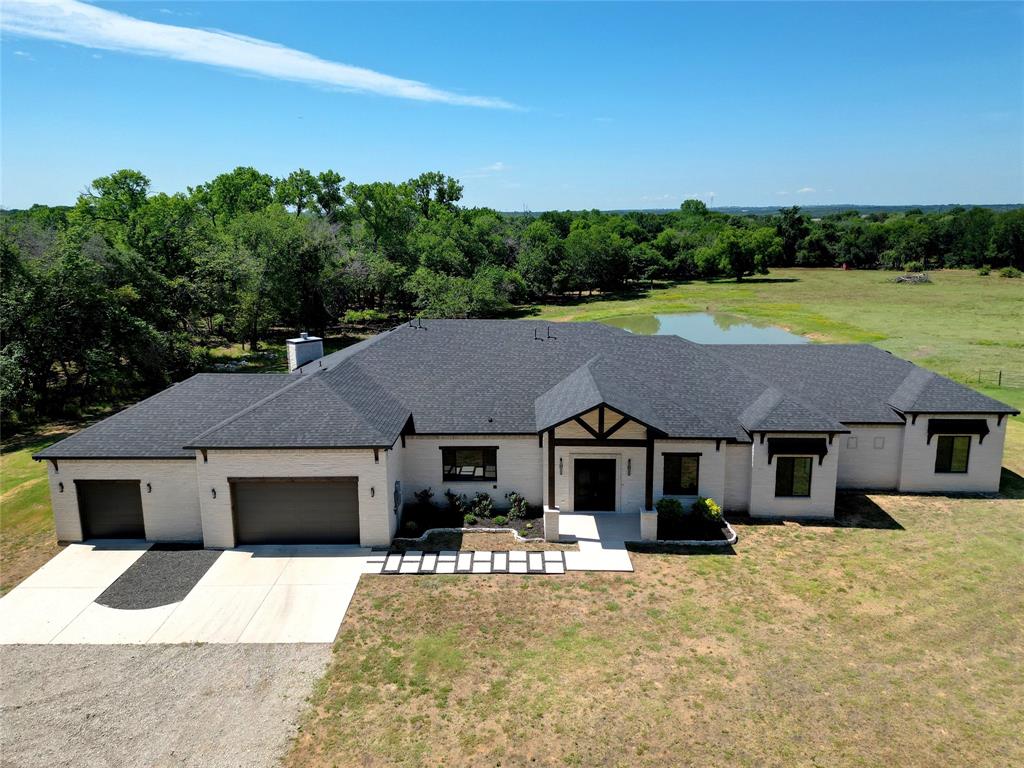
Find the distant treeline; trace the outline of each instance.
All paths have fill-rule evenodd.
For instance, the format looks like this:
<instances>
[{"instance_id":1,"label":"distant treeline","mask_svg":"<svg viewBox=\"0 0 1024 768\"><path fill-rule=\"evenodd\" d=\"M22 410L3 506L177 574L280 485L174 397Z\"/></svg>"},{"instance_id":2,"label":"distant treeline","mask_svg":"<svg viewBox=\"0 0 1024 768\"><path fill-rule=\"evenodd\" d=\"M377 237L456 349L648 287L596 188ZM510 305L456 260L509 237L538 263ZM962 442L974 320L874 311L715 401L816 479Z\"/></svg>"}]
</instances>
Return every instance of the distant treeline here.
<instances>
[{"instance_id":1,"label":"distant treeline","mask_svg":"<svg viewBox=\"0 0 1024 768\"><path fill-rule=\"evenodd\" d=\"M1024 209L955 208L932 214L913 209L898 214L845 212L813 219L794 206L770 216L709 211L701 201L688 200L672 212L548 212L536 215L507 215L490 209L461 207L462 184L436 171L402 183L353 184L331 169L317 174L301 169L279 179L250 168L239 168L180 194L151 194L149 178L128 169L95 180L74 206L5 211L1 215L0 393L7 419L53 415L82 405L154 391L204 365L205 348L239 340L255 347L273 327L320 331L346 317L426 316L443 317L501 316L518 303L657 280L740 279L778 266L877 268L1024 266Z\"/></svg>"}]
</instances>

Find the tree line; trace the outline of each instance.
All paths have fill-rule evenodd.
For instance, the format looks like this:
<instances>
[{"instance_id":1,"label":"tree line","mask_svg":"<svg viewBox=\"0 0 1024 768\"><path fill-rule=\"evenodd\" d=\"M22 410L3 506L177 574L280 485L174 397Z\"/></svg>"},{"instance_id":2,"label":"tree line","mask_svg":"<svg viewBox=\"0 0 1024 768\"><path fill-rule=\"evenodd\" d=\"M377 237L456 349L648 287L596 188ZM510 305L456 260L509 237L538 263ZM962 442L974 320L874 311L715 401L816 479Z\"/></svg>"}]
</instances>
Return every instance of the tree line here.
<instances>
[{"instance_id":1,"label":"tree line","mask_svg":"<svg viewBox=\"0 0 1024 768\"><path fill-rule=\"evenodd\" d=\"M126 169L95 180L72 205L3 212L0 218L0 392L6 419L47 418L97 402L118 400L152 392L205 366L209 348L241 341L254 349L276 329L323 331L343 318L502 316L520 303L623 288L629 284L723 278L740 280L778 266L874 268L1024 266L1024 210L954 209L940 213L843 213L812 219L793 206L771 216L725 214L690 199L672 212L552 212L518 215L460 205L463 188L457 179L434 171L403 182L348 183L338 172L298 170L280 179L244 166L177 194L152 193L146 175Z\"/></svg>"}]
</instances>

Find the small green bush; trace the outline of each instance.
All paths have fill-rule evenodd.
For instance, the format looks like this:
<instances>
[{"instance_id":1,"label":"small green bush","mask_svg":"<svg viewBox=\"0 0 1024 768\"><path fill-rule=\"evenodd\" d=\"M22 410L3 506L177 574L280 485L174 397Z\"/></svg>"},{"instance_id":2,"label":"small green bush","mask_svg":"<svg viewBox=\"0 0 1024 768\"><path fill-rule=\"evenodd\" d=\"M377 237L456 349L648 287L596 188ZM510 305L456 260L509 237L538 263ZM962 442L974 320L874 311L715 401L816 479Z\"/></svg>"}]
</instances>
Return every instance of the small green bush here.
<instances>
[{"instance_id":1,"label":"small green bush","mask_svg":"<svg viewBox=\"0 0 1024 768\"><path fill-rule=\"evenodd\" d=\"M1024 273L1020 270L1011 266L1003 267L999 272L999 276L1005 278L1021 278Z\"/></svg>"},{"instance_id":2,"label":"small green bush","mask_svg":"<svg viewBox=\"0 0 1024 768\"><path fill-rule=\"evenodd\" d=\"M981 276L988 276L991 272L991 267L988 265L982 265L978 270L978 274Z\"/></svg>"},{"instance_id":3,"label":"small green bush","mask_svg":"<svg viewBox=\"0 0 1024 768\"><path fill-rule=\"evenodd\" d=\"M529 522L525 524L524 528L527 530L532 530L534 526L532 522Z\"/></svg>"},{"instance_id":4,"label":"small green bush","mask_svg":"<svg viewBox=\"0 0 1024 768\"><path fill-rule=\"evenodd\" d=\"M904 270L909 273L918 273L924 271L924 266L922 262L918 261L909 261L904 264Z\"/></svg>"},{"instance_id":5,"label":"small green bush","mask_svg":"<svg viewBox=\"0 0 1024 768\"><path fill-rule=\"evenodd\" d=\"M722 510L714 500L703 497L698 497L693 506L692 511L702 517L706 520L717 523L723 520Z\"/></svg>"},{"instance_id":6,"label":"small green bush","mask_svg":"<svg viewBox=\"0 0 1024 768\"><path fill-rule=\"evenodd\" d=\"M678 499L663 497L656 504L656 510L659 515L663 515L675 517L681 517L684 513L684 509L682 504Z\"/></svg>"},{"instance_id":7,"label":"small green bush","mask_svg":"<svg viewBox=\"0 0 1024 768\"><path fill-rule=\"evenodd\" d=\"M493 511L493 500L489 494L482 492L478 492L474 497L469 508L473 514L479 517L490 517Z\"/></svg>"},{"instance_id":8,"label":"small green bush","mask_svg":"<svg viewBox=\"0 0 1024 768\"><path fill-rule=\"evenodd\" d=\"M419 532L419 526L416 522L412 520L404 521L403 527L403 531L410 536L416 536Z\"/></svg>"},{"instance_id":9,"label":"small green bush","mask_svg":"<svg viewBox=\"0 0 1024 768\"><path fill-rule=\"evenodd\" d=\"M498 515L493 518L494 523L499 526L504 526L508 522L508 518L503 515Z\"/></svg>"},{"instance_id":10,"label":"small green bush","mask_svg":"<svg viewBox=\"0 0 1024 768\"><path fill-rule=\"evenodd\" d=\"M478 519L475 515L471 514L466 514L463 518L464 525L469 526L477 525Z\"/></svg>"},{"instance_id":11,"label":"small green bush","mask_svg":"<svg viewBox=\"0 0 1024 768\"><path fill-rule=\"evenodd\" d=\"M511 491L504 496L510 503L510 508L507 516L511 519L523 519L526 515L528 508L527 499L515 491Z\"/></svg>"},{"instance_id":12,"label":"small green bush","mask_svg":"<svg viewBox=\"0 0 1024 768\"><path fill-rule=\"evenodd\" d=\"M382 322L388 320L389 316L385 313L374 309L368 309L358 310L350 309L345 312L341 320L347 324L358 324L374 322Z\"/></svg>"},{"instance_id":13,"label":"small green bush","mask_svg":"<svg viewBox=\"0 0 1024 768\"><path fill-rule=\"evenodd\" d=\"M414 495L417 504L423 507L428 507L432 506L432 499L434 495L432 489L428 487L428 488L415 492Z\"/></svg>"}]
</instances>

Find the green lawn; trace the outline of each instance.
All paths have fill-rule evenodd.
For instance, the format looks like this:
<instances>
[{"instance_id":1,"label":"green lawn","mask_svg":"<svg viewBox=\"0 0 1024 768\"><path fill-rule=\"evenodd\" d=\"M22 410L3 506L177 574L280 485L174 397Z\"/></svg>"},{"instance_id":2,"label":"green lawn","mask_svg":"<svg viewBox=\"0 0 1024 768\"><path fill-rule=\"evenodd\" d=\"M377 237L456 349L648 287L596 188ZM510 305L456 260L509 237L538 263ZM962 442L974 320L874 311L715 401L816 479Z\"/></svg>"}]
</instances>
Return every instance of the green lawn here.
<instances>
[{"instance_id":1,"label":"green lawn","mask_svg":"<svg viewBox=\"0 0 1024 768\"><path fill-rule=\"evenodd\" d=\"M0 454L0 594L4 594L48 560L60 549L55 540L46 468L42 463L33 461L30 456L70 432L66 427L54 427L37 436L14 441L4 445Z\"/></svg>"}]
</instances>

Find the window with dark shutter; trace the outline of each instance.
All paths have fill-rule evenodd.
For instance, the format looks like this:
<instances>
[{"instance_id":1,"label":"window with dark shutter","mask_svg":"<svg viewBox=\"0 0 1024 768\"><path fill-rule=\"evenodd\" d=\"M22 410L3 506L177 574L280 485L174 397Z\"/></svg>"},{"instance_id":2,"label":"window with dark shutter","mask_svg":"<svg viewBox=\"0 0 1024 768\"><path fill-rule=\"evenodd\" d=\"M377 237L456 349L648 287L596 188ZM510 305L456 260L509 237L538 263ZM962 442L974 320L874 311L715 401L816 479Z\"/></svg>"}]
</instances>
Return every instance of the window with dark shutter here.
<instances>
[{"instance_id":1,"label":"window with dark shutter","mask_svg":"<svg viewBox=\"0 0 1024 768\"><path fill-rule=\"evenodd\" d=\"M809 497L811 489L811 478L813 462L812 457L780 457L776 457L776 497Z\"/></svg>"},{"instance_id":2,"label":"window with dark shutter","mask_svg":"<svg viewBox=\"0 0 1024 768\"><path fill-rule=\"evenodd\" d=\"M666 453L664 457L663 495L697 495L699 484L699 466L700 454Z\"/></svg>"},{"instance_id":3,"label":"window with dark shutter","mask_svg":"<svg viewBox=\"0 0 1024 768\"><path fill-rule=\"evenodd\" d=\"M937 441L937 447L935 467L935 473L966 473L968 469L968 462L970 450L971 437L966 435L956 436L938 436Z\"/></svg>"}]
</instances>

